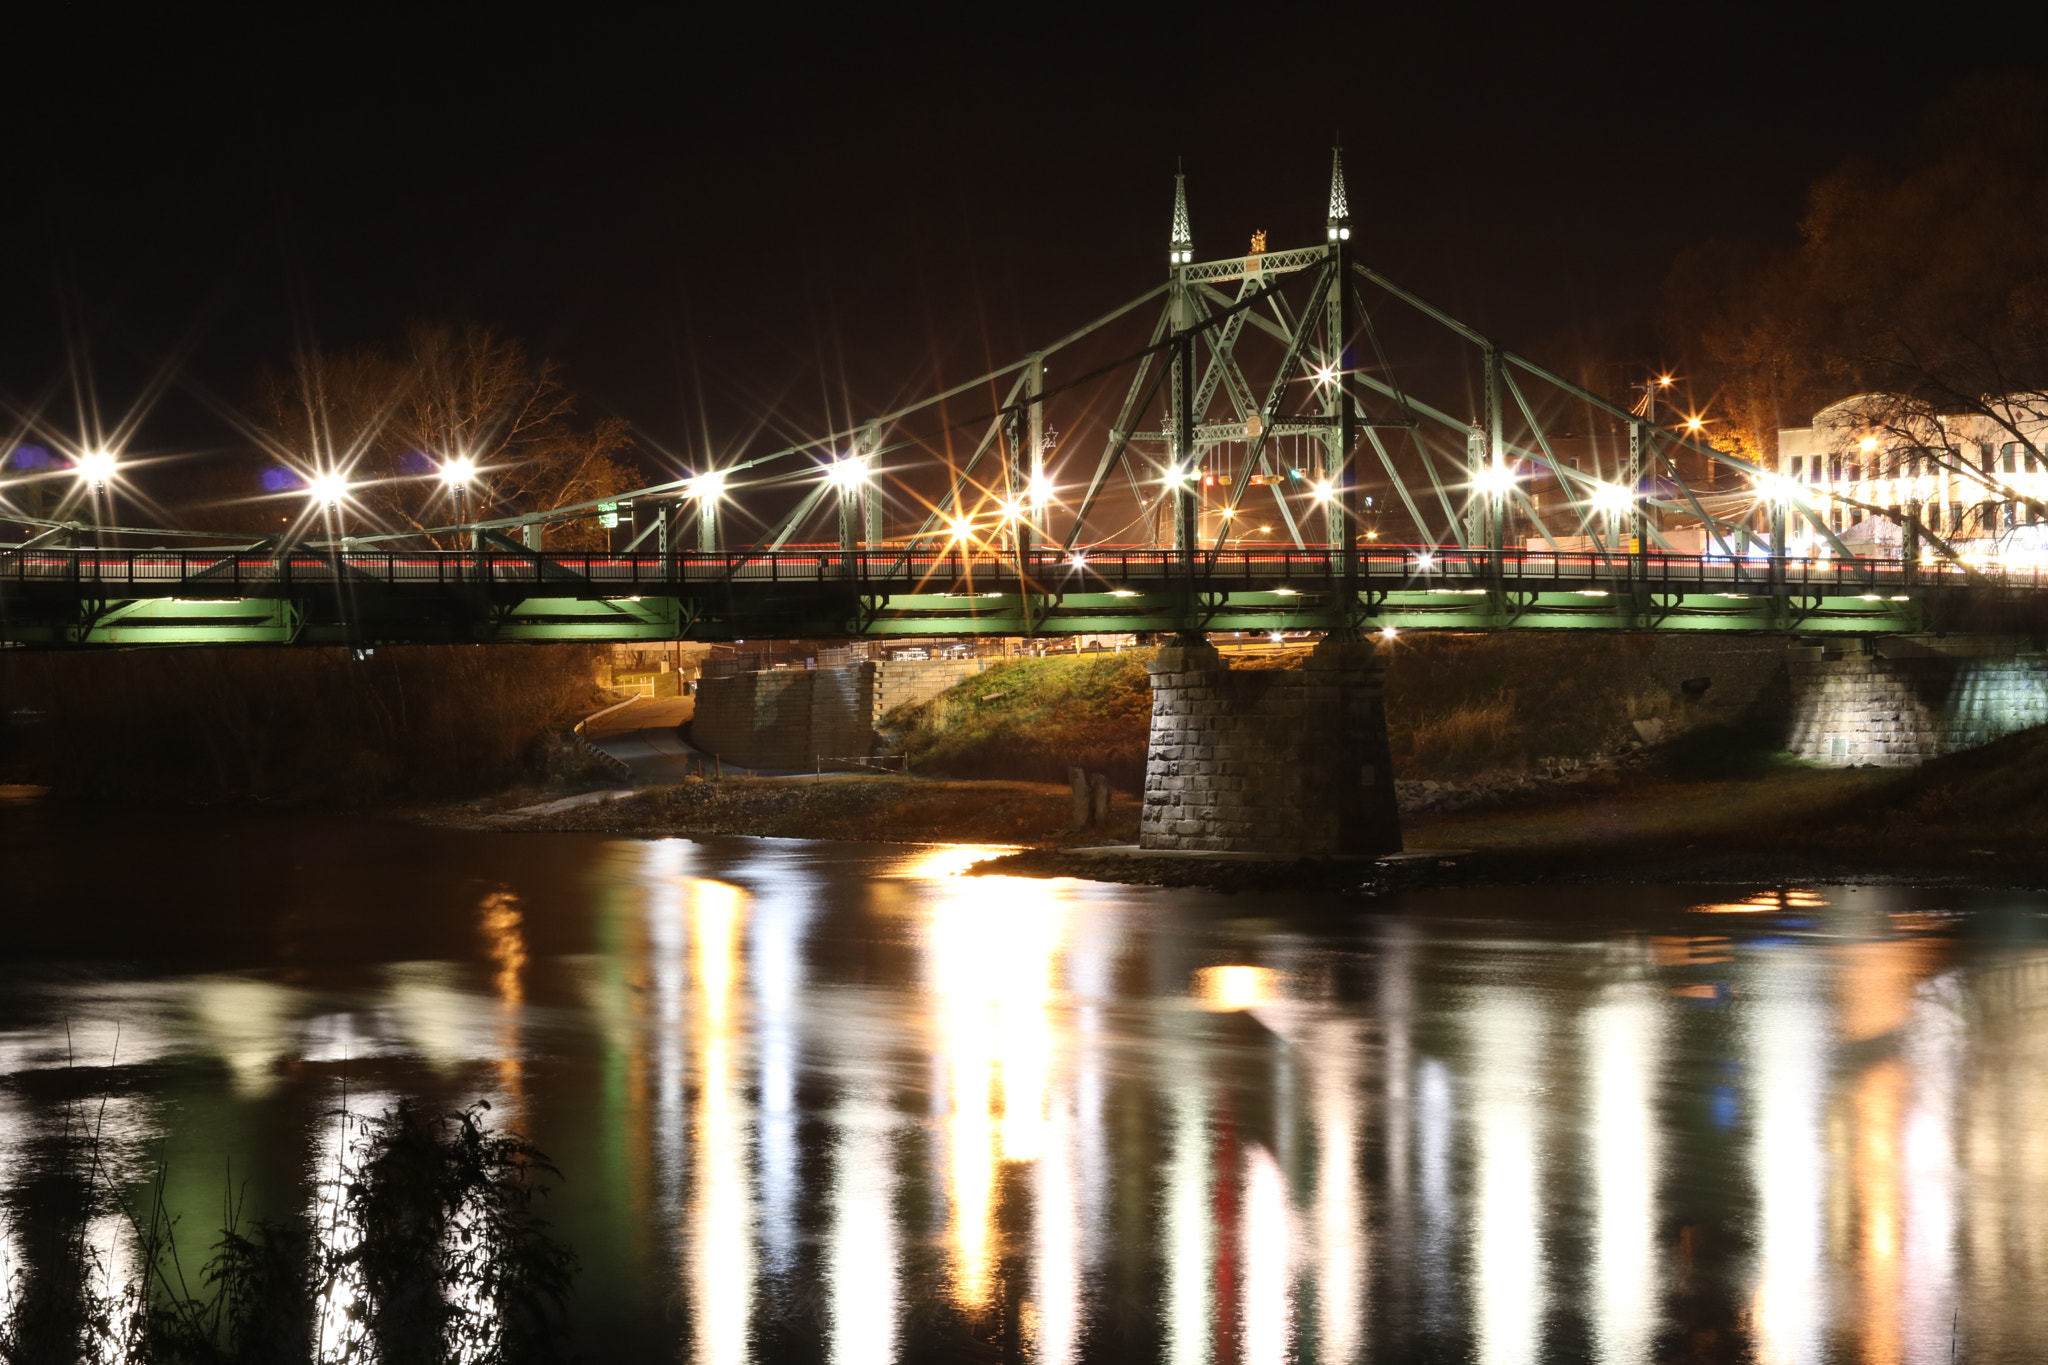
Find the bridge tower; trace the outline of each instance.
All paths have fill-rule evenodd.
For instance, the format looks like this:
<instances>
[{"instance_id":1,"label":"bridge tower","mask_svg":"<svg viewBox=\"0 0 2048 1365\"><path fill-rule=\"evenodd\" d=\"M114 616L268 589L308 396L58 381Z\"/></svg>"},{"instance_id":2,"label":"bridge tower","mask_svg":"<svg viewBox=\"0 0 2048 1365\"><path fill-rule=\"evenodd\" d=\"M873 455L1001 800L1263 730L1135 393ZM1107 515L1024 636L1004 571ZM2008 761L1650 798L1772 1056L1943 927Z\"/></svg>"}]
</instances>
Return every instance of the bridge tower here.
<instances>
[{"instance_id":1,"label":"bridge tower","mask_svg":"<svg viewBox=\"0 0 2048 1365\"><path fill-rule=\"evenodd\" d=\"M1172 519L1171 545L1185 557L1194 553L1198 536L1199 474L1194 438L1193 389L1195 381L1196 304L1187 276L1187 268L1194 260L1192 236L1185 190L1185 174L1177 172L1169 254L1168 310L1173 341L1168 376L1167 509Z\"/></svg>"},{"instance_id":2,"label":"bridge tower","mask_svg":"<svg viewBox=\"0 0 2048 1365\"><path fill-rule=\"evenodd\" d=\"M1323 385L1325 483L1332 489L1325 505L1326 542L1334 549L1345 602L1355 600L1358 564L1357 541L1362 522L1362 483L1354 462L1358 440L1357 413L1351 390L1351 336L1355 322L1346 304L1351 296L1350 273L1351 220L1340 145L1333 148L1326 232L1330 266L1324 305L1324 371L1331 376Z\"/></svg>"}]
</instances>

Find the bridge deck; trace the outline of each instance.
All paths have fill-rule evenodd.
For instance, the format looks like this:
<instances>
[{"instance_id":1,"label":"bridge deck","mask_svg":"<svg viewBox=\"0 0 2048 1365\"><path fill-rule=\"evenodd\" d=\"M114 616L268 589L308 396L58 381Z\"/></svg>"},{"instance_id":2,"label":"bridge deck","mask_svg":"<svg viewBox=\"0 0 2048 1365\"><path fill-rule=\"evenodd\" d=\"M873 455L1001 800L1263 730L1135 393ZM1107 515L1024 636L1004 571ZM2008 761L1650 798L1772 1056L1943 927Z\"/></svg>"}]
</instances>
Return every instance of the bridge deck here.
<instances>
[{"instance_id":1,"label":"bridge deck","mask_svg":"<svg viewBox=\"0 0 2048 1365\"><path fill-rule=\"evenodd\" d=\"M1730 559L1726 557L1440 550L1362 547L1348 575L1333 550L1259 547L1185 556L1170 550L1110 548L1013 556L975 549L634 554L299 549L278 551L32 550L0 555L0 642L24 646L305 642L704 639L1209 630L1303 630L1347 625L1407 629L1668 629L1876 633L1921 630L1930 604L2035 598L2045 586L2039 569L1989 571L1871 559Z\"/></svg>"}]
</instances>

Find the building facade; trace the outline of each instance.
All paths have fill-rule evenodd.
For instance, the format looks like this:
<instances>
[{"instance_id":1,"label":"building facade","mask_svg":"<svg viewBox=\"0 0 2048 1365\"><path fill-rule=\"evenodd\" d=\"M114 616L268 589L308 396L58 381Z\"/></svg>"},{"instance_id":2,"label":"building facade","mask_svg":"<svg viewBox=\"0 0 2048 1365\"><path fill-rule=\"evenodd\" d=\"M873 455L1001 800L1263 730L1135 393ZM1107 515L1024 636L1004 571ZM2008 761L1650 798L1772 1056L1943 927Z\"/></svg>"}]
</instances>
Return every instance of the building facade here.
<instances>
[{"instance_id":1,"label":"building facade","mask_svg":"<svg viewBox=\"0 0 2048 1365\"><path fill-rule=\"evenodd\" d=\"M2048 439L2048 421L2016 422L2020 435L1980 413L1906 421L1897 415L1902 405L1886 396L1865 394L1840 401L1816 414L1811 426L1779 430L1777 473L1806 489L1806 500L1847 543L1896 544L1903 538L1900 522L1909 510L1927 530L1950 542L2000 542L2016 529L2042 523L2041 500L2048 500L2048 461L2039 453ZM1792 534L1801 543L1817 538L1807 526Z\"/></svg>"}]
</instances>

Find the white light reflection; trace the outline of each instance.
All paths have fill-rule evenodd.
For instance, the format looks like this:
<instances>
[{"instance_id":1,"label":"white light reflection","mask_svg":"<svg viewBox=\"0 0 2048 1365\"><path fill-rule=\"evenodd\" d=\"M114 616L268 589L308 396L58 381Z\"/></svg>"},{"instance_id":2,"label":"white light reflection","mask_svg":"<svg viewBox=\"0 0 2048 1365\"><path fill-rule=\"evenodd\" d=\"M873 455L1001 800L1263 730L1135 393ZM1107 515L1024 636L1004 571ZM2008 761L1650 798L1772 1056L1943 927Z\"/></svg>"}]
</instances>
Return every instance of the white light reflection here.
<instances>
[{"instance_id":1,"label":"white light reflection","mask_svg":"<svg viewBox=\"0 0 2048 1365\"><path fill-rule=\"evenodd\" d=\"M1289 1357L1292 1335L1293 1223L1285 1178L1272 1154L1256 1144L1249 1149L1244 1177L1242 1222L1238 1248L1243 1267L1242 1277L1241 1353L1245 1365L1282 1365Z\"/></svg>"},{"instance_id":2,"label":"white light reflection","mask_svg":"<svg viewBox=\"0 0 2048 1365\"><path fill-rule=\"evenodd\" d=\"M803 943L820 894L816 879L804 873L802 860L771 850L763 853L755 869L757 892L751 906L749 929L759 1121L758 1154L762 1264L765 1275L784 1276L796 1268L800 1157L798 1142L797 1067L800 1049L799 1022L804 979Z\"/></svg>"},{"instance_id":3,"label":"white light reflection","mask_svg":"<svg viewBox=\"0 0 2048 1365\"><path fill-rule=\"evenodd\" d=\"M1956 1289L1957 1187L1955 1128L1957 1081L1966 1052L1957 973L1948 972L1928 983L1916 1003L1901 1049L1910 1077L1911 1102L1902 1142L1906 1192L1904 1292L1901 1306L1906 1338L1925 1359L1928 1345L1939 1343L1943 1326L1953 1322Z\"/></svg>"},{"instance_id":4,"label":"white light reflection","mask_svg":"<svg viewBox=\"0 0 2048 1365\"><path fill-rule=\"evenodd\" d=\"M1417 1197L1421 1219L1421 1239L1417 1258L1422 1302L1421 1321L1433 1335L1448 1332L1453 1326L1451 1249L1455 1223L1451 1163L1455 1114L1449 1069L1441 1059L1424 1057L1416 1067L1415 1106Z\"/></svg>"},{"instance_id":5,"label":"white light reflection","mask_svg":"<svg viewBox=\"0 0 2048 1365\"><path fill-rule=\"evenodd\" d=\"M1805 953L1783 948L1766 950L1755 977L1747 1041L1753 1077L1753 1124L1750 1161L1758 1197L1759 1250L1750 1326L1758 1365L1808 1365L1822 1359L1826 1296L1821 1268L1826 1172L1821 1143L1823 1111L1828 1088L1829 1054L1827 1023L1818 1006L1824 988L1818 963Z\"/></svg>"},{"instance_id":6,"label":"white light reflection","mask_svg":"<svg viewBox=\"0 0 2048 1365\"><path fill-rule=\"evenodd\" d=\"M387 1112L397 1103L398 1095L387 1092L348 1093L341 1109L316 1134L311 1166L312 1186L310 1221L314 1237L326 1258L341 1257L355 1247L363 1235L359 1225L344 1215L344 1180L354 1147L362 1135L363 1116ZM359 1273L353 1271L328 1279L315 1300L316 1360L324 1365L361 1359L369 1348L363 1321L353 1311L362 1292Z\"/></svg>"},{"instance_id":7,"label":"white light reflection","mask_svg":"<svg viewBox=\"0 0 2048 1365\"><path fill-rule=\"evenodd\" d=\"M1540 1231L1541 1111L1536 1101L1546 1022L1525 998L1494 990L1472 1003L1467 1021L1474 1054L1472 1116L1476 1163L1469 1278L1478 1361L1486 1365L1515 1365L1536 1359L1546 1303L1544 1252Z\"/></svg>"},{"instance_id":8,"label":"white light reflection","mask_svg":"<svg viewBox=\"0 0 2048 1365\"><path fill-rule=\"evenodd\" d=\"M657 1208L671 1210L681 1207L687 1138L685 1104L688 981L686 956L687 932L683 903L686 892L685 857L690 845L681 840L666 840L647 845L642 873L645 896L645 916L649 982L649 1046L652 1053L652 1132Z\"/></svg>"},{"instance_id":9,"label":"white light reflection","mask_svg":"<svg viewBox=\"0 0 2048 1365\"><path fill-rule=\"evenodd\" d=\"M837 1132L832 1191L832 1220L825 1260L829 1333L828 1360L834 1365L887 1365L896 1358L898 1334L898 1249L893 1207L895 1183L891 1137L897 1120L884 1087L860 1084L848 1087L831 1119Z\"/></svg>"},{"instance_id":10,"label":"white light reflection","mask_svg":"<svg viewBox=\"0 0 2048 1365\"><path fill-rule=\"evenodd\" d=\"M1209 1164L1209 1103L1206 1071L1203 1062L1186 1043L1177 1043L1166 1058L1167 1096L1167 1161L1164 1176L1165 1224L1165 1321L1168 1365L1207 1365L1210 1360L1210 1317L1214 1251Z\"/></svg>"},{"instance_id":11,"label":"white light reflection","mask_svg":"<svg viewBox=\"0 0 2048 1365\"><path fill-rule=\"evenodd\" d=\"M1362 1154L1361 1103L1357 1078L1363 1073L1363 1055L1354 1021L1330 1021L1315 1029L1302 1059L1309 1068L1318 1155L1313 1231L1316 1254L1316 1307L1319 1343L1318 1360L1326 1365L1347 1365L1361 1356L1365 1318L1364 1288L1367 1265L1365 1202L1358 1171Z\"/></svg>"},{"instance_id":12,"label":"white light reflection","mask_svg":"<svg viewBox=\"0 0 2048 1365\"><path fill-rule=\"evenodd\" d=\"M1582 1020L1591 1102L1588 1154L1594 1192L1594 1216L1591 1307L1597 1360L1604 1365L1624 1365L1651 1359L1658 1330L1661 1287L1656 1270L1657 1192L1661 1158L1655 1092L1662 1065L1662 1000L1651 982L1615 983Z\"/></svg>"},{"instance_id":13,"label":"white light reflection","mask_svg":"<svg viewBox=\"0 0 2048 1365\"><path fill-rule=\"evenodd\" d=\"M699 879L690 886L691 967L697 993L692 1019L696 1102L693 1129L695 1155L690 1240L690 1276L695 1327L693 1357L699 1365L737 1365L750 1359L749 1335L754 1285L753 1215L747 1167L750 1127L738 1054L741 1036L740 946L745 908L743 892L735 886Z\"/></svg>"}]
</instances>

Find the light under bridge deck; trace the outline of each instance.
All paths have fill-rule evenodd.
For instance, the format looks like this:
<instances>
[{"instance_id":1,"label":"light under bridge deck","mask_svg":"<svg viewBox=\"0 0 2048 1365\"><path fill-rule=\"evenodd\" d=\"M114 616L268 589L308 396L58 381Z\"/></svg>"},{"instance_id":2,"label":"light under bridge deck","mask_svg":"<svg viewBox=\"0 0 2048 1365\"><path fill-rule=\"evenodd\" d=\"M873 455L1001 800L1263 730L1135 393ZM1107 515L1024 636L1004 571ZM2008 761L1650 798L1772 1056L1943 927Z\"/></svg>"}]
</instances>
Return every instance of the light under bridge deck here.
<instances>
[{"instance_id":1,"label":"light under bridge deck","mask_svg":"<svg viewBox=\"0 0 2048 1365\"><path fill-rule=\"evenodd\" d=\"M1372 546L1346 565L1340 552L1323 549L1038 551L789 549L771 552L623 554L320 550L230 552L90 549L17 551L0 559L0 641L11 647L701 640L1206 631L1435 630L1683 630L1865 635L1925 631L1990 609L2024 613L2048 595L2040 570L1992 572L1893 561L1464 551Z\"/></svg>"}]
</instances>

